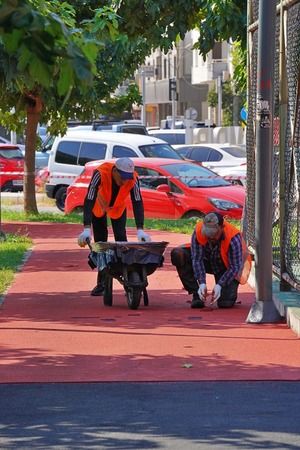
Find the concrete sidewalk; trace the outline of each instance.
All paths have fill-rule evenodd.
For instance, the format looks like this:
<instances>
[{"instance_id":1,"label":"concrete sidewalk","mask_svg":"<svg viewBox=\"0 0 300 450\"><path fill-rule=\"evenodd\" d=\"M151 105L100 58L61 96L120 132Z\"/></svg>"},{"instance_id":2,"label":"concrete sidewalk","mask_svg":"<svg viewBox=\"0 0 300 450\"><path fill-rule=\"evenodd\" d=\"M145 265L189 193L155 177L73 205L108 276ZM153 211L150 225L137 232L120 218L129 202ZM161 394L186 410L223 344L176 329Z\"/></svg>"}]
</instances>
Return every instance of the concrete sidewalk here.
<instances>
[{"instance_id":1,"label":"concrete sidewalk","mask_svg":"<svg viewBox=\"0 0 300 450\"><path fill-rule=\"evenodd\" d=\"M142 305L136 312L128 309L122 286L114 282L114 299L112 308L103 306L102 297L90 297L89 292L95 283L96 275L87 265L87 250L78 248L76 240L81 229L81 225L37 223L5 223L3 227L6 232L25 233L33 238L34 244L32 251L5 297L0 313L1 326L0 330L1 354L0 379L2 383L47 382L162 381L300 380L300 363L299 340L285 323L252 325L245 322L250 308L254 300L254 292L248 284L239 288L239 302L232 310L191 310L190 298L183 290L175 270L170 261L170 251L173 246L186 242L187 235L150 231L154 241L166 240L170 243L166 251L164 266L149 277L149 307ZM136 240L136 230L129 230L129 240ZM210 288L214 285L210 278Z\"/></svg>"}]
</instances>

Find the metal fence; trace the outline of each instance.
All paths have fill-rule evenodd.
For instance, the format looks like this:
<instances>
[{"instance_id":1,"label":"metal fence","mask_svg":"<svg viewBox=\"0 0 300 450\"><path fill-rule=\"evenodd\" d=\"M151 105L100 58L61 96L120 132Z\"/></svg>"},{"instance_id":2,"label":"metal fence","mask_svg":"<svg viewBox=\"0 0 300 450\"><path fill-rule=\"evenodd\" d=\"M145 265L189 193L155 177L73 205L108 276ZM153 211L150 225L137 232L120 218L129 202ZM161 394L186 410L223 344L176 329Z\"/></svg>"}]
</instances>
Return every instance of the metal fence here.
<instances>
[{"instance_id":1,"label":"metal fence","mask_svg":"<svg viewBox=\"0 0 300 450\"><path fill-rule=\"evenodd\" d=\"M282 289L292 286L300 290L300 204L299 200L300 190L300 0L279 0L277 6L275 67L274 80L274 117L273 122L274 134L273 157L273 203L272 207L273 227L272 233L273 241L273 268L275 273L280 276ZM247 152L247 175L246 236L249 244L255 249L255 182L256 170L255 166L256 132L257 71L259 17L258 16L259 0L248 0L248 114L246 140Z\"/></svg>"}]
</instances>

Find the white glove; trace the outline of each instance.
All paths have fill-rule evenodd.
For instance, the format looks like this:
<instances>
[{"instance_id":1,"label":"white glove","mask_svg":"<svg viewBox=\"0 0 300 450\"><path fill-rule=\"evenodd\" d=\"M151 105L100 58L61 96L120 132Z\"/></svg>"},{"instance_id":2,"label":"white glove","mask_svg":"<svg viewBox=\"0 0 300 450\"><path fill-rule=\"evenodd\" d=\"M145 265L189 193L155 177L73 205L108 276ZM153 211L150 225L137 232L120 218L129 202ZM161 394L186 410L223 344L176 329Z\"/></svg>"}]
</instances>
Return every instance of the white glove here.
<instances>
[{"instance_id":1,"label":"white glove","mask_svg":"<svg viewBox=\"0 0 300 450\"><path fill-rule=\"evenodd\" d=\"M198 291L198 294L201 300L204 301L206 300L207 292L207 287L205 283L201 284L200 284Z\"/></svg>"},{"instance_id":2,"label":"white glove","mask_svg":"<svg viewBox=\"0 0 300 450\"><path fill-rule=\"evenodd\" d=\"M151 238L150 235L143 231L145 230L141 229L138 229L137 232L137 237L139 242L151 242Z\"/></svg>"},{"instance_id":3,"label":"white glove","mask_svg":"<svg viewBox=\"0 0 300 450\"><path fill-rule=\"evenodd\" d=\"M221 289L222 289L220 285L218 284L217 283L213 289L212 294L212 302L215 302L220 298L221 294Z\"/></svg>"},{"instance_id":4,"label":"white glove","mask_svg":"<svg viewBox=\"0 0 300 450\"><path fill-rule=\"evenodd\" d=\"M81 247L85 247L86 244L88 239L91 240L91 229L88 227L83 229L85 230L79 235L78 240L78 245Z\"/></svg>"}]
</instances>

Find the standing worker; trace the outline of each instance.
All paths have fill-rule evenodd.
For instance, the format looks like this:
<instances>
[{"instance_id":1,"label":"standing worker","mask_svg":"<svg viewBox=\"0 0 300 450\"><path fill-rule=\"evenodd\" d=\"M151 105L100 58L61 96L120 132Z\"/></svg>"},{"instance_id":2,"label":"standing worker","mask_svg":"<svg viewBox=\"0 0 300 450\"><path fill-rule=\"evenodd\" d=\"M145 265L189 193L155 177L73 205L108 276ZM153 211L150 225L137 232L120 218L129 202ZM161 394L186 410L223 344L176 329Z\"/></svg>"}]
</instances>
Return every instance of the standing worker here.
<instances>
[{"instance_id":1,"label":"standing worker","mask_svg":"<svg viewBox=\"0 0 300 450\"><path fill-rule=\"evenodd\" d=\"M107 216L110 216L115 241L127 241L126 226L126 201L129 195L131 196L132 205L137 229L137 236L139 241L149 242L152 238L143 230L144 222L144 208L139 183L138 176L134 169L134 163L129 157L123 157L116 160L115 163L109 162L105 162L98 166L94 172L88 188L87 194L84 202L83 217L84 231L78 236L78 244L82 247L86 245L87 240L91 240L91 225L95 242L107 242L108 234ZM91 296L98 296L103 295L104 289L104 279L98 271L97 284L91 292Z\"/></svg>"},{"instance_id":2,"label":"standing worker","mask_svg":"<svg viewBox=\"0 0 300 450\"><path fill-rule=\"evenodd\" d=\"M178 247L172 250L171 256L172 264L176 266L177 271L185 289L193 296L191 308L203 308L208 295L206 281L206 273L214 274L215 281L215 285L212 291L211 305L217 302L218 308L228 308L233 307L237 299L237 293L239 284L245 284L250 273L251 267L251 258L247 249L246 244L240 232L236 227L224 220L223 216L217 213L209 213L204 218L203 222L198 222L193 233L190 246L187 245Z\"/></svg>"}]
</instances>

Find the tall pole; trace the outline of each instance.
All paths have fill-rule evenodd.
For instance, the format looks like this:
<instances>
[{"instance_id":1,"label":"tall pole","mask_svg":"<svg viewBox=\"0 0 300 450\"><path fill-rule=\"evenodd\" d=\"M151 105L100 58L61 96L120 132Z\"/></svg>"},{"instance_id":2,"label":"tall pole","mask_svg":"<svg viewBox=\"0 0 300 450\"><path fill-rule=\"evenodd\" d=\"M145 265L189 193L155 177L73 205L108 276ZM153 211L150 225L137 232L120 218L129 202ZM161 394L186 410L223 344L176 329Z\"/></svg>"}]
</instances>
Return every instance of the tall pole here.
<instances>
[{"instance_id":1,"label":"tall pole","mask_svg":"<svg viewBox=\"0 0 300 450\"><path fill-rule=\"evenodd\" d=\"M273 302L272 281L272 175L273 153L273 116L274 106L273 89L275 46L276 12L276 6L277 0L259 1L258 56L257 97L256 143L257 145L256 160L255 234L256 248L255 261L256 299L248 315L247 322L256 323L268 323L280 320L280 316Z\"/></svg>"},{"instance_id":2,"label":"tall pole","mask_svg":"<svg viewBox=\"0 0 300 450\"><path fill-rule=\"evenodd\" d=\"M142 115L141 113L142 124L145 126L147 126L146 119L146 80L145 71L143 70L141 71L142 79L142 97L143 101L142 108Z\"/></svg>"},{"instance_id":3,"label":"tall pole","mask_svg":"<svg viewBox=\"0 0 300 450\"><path fill-rule=\"evenodd\" d=\"M280 207L280 288L281 291L289 291L291 288L289 283L283 279L282 274L287 271L286 265L285 246L284 248L285 238L286 206L286 187L285 164L285 142L287 125L288 109L287 75L286 70L286 56L285 51L286 39L285 32L287 23L286 22L286 11L284 10L282 0L281 0L280 15L280 48L279 71L280 88L279 91L279 118L280 122L279 143L279 185Z\"/></svg>"},{"instance_id":4,"label":"tall pole","mask_svg":"<svg viewBox=\"0 0 300 450\"><path fill-rule=\"evenodd\" d=\"M171 128L174 129L175 129L176 117L176 109L177 91L176 78L173 78L173 88L171 92L172 94L172 123Z\"/></svg>"},{"instance_id":5,"label":"tall pole","mask_svg":"<svg viewBox=\"0 0 300 450\"><path fill-rule=\"evenodd\" d=\"M219 128L220 127L222 126L222 77L220 76L218 76L217 81L217 87L218 105L218 112L217 117L218 115L218 120L217 124Z\"/></svg>"}]
</instances>

